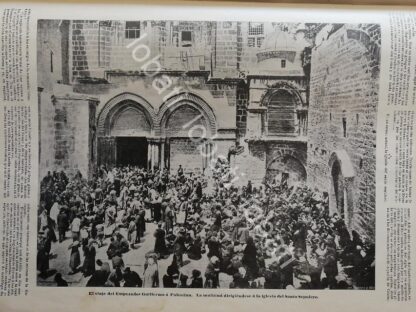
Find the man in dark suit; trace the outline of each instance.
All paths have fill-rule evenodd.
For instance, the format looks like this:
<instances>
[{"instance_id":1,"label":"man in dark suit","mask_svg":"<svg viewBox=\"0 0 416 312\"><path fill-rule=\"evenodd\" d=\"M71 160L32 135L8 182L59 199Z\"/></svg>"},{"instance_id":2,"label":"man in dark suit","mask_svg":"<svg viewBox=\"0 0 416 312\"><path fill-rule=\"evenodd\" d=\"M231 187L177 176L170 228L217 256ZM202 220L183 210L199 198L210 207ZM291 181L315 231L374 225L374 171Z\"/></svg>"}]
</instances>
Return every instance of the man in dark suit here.
<instances>
[{"instance_id":1,"label":"man in dark suit","mask_svg":"<svg viewBox=\"0 0 416 312\"><path fill-rule=\"evenodd\" d=\"M66 213L64 208L62 206L57 217L57 222L59 237L59 242L62 242L64 239L65 241L66 232L68 228L69 224L69 219L67 214Z\"/></svg>"}]
</instances>

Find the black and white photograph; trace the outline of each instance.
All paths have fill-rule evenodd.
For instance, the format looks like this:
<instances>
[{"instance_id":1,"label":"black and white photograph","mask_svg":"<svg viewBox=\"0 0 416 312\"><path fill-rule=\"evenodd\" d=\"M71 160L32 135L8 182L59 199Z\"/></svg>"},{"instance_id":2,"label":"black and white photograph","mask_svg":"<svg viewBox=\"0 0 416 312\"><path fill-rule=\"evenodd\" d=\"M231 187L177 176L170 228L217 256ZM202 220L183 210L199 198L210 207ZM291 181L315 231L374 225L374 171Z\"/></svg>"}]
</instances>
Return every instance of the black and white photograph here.
<instances>
[{"instance_id":1,"label":"black and white photograph","mask_svg":"<svg viewBox=\"0 0 416 312\"><path fill-rule=\"evenodd\" d=\"M36 257L37 287L137 287L146 288L375 290L376 164L377 109L379 98L381 31L379 24L342 24L272 21L91 20L72 20L42 19L37 21L37 71L39 151L37 253Z\"/></svg>"}]
</instances>

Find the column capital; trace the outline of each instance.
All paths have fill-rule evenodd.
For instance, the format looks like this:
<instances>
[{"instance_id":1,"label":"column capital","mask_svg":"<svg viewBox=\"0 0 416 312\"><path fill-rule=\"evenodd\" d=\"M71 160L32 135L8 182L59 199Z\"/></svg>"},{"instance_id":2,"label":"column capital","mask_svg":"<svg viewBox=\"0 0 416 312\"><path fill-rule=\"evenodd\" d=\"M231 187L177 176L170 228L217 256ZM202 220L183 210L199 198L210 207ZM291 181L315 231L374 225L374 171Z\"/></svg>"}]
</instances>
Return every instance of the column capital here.
<instances>
[{"instance_id":1,"label":"column capital","mask_svg":"<svg viewBox=\"0 0 416 312\"><path fill-rule=\"evenodd\" d=\"M152 145L161 144L159 143L164 142L164 138L158 137L147 137L147 140L149 144L154 144Z\"/></svg>"}]
</instances>

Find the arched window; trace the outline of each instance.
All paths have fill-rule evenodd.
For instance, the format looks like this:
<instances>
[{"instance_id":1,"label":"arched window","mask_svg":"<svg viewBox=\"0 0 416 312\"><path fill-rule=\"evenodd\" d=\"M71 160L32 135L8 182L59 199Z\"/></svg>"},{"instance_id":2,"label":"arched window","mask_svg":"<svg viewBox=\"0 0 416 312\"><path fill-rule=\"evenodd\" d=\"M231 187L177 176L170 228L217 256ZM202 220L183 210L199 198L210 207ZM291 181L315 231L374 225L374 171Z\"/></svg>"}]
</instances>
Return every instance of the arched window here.
<instances>
[{"instance_id":1,"label":"arched window","mask_svg":"<svg viewBox=\"0 0 416 312\"><path fill-rule=\"evenodd\" d=\"M267 121L267 125L268 135L277 135L294 134L296 130L296 100L295 96L286 90L281 89L275 92L271 97L268 103Z\"/></svg>"}]
</instances>

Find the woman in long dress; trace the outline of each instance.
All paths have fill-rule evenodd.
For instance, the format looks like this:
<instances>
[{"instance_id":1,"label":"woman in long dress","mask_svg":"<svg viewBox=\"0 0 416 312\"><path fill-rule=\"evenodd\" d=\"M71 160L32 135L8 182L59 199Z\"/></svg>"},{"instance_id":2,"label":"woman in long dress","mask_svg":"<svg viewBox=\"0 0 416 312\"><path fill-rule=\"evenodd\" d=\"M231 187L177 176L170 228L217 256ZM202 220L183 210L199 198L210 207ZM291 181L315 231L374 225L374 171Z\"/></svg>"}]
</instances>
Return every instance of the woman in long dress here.
<instances>
[{"instance_id":1,"label":"woman in long dress","mask_svg":"<svg viewBox=\"0 0 416 312\"><path fill-rule=\"evenodd\" d=\"M133 218L132 216L130 219L130 222L128 228L128 233L127 237L130 244L130 247L133 249L135 245L137 237L137 227L134 216Z\"/></svg>"},{"instance_id":2,"label":"woman in long dress","mask_svg":"<svg viewBox=\"0 0 416 312\"><path fill-rule=\"evenodd\" d=\"M174 212L171 206L172 205L168 205L165 211L165 231L168 232L172 229L173 231L174 221Z\"/></svg>"},{"instance_id":3,"label":"woman in long dress","mask_svg":"<svg viewBox=\"0 0 416 312\"><path fill-rule=\"evenodd\" d=\"M257 277L258 270L257 255L257 249L254 243L254 242L253 238L249 236L247 240L247 244L244 250L243 259L242 257L242 262L248 269L248 275L253 279Z\"/></svg>"},{"instance_id":4,"label":"woman in long dress","mask_svg":"<svg viewBox=\"0 0 416 312\"><path fill-rule=\"evenodd\" d=\"M162 224L160 221L158 224L158 228L156 229L154 233L155 241L154 252L158 254L159 255L159 259L163 257L166 253L167 247L166 249L165 232L162 228Z\"/></svg>"},{"instance_id":5,"label":"woman in long dress","mask_svg":"<svg viewBox=\"0 0 416 312\"><path fill-rule=\"evenodd\" d=\"M93 239L89 239L88 243L83 249L85 258L84 259L83 268L84 276L89 276L95 273L95 264L96 250L94 246L95 241Z\"/></svg>"},{"instance_id":6,"label":"woman in long dress","mask_svg":"<svg viewBox=\"0 0 416 312\"><path fill-rule=\"evenodd\" d=\"M79 241L74 241L69 247L69 248L71 251L70 260L70 264L69 264L71 271L69 274L74 274L77 272L78 268L81 263L79 249Z\"/></svg>"},{"instance_id":7,"label":"woman in long dress","mask_svg":"<svg viewBox=\"0 0 416 312\"><path fill-rule=\"evenodd\" d=\"M153 258L152 256L147 258L147 265L145 265L145 269L143 277L143 288L150 288L159 287L159 283L158 266L154 257Z\"/></svg>"}]
</instances>

